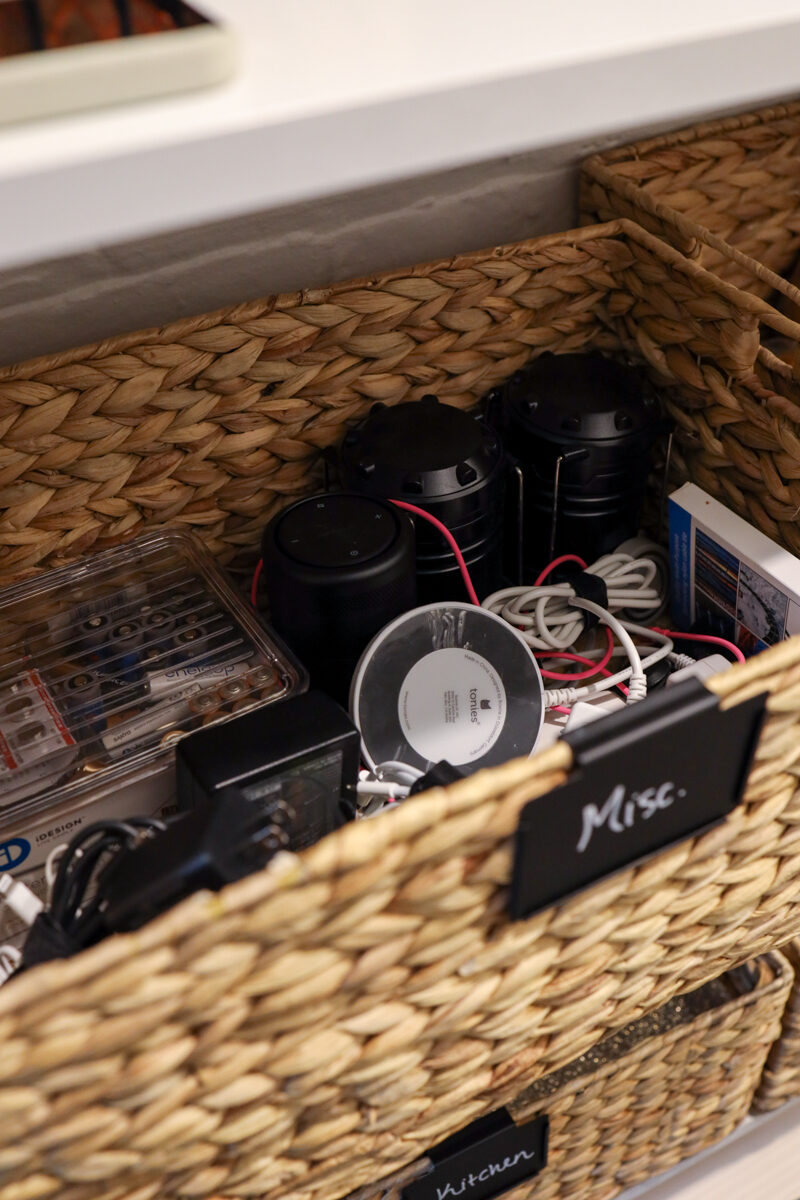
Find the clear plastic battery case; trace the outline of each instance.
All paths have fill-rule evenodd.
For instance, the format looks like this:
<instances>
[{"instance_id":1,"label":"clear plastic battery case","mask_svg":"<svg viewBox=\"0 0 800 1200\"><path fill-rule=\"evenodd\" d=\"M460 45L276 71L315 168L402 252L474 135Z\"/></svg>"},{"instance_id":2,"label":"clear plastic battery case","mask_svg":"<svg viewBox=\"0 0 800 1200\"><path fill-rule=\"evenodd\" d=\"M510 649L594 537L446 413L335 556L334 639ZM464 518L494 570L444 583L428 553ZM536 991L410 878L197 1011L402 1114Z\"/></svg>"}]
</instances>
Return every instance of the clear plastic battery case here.
<instances>
[{"instance_id":1,"label":"clear plastic battery case","mask_svg":"<svg viewBox=\"0 0 800 1200\"><path fill-rule=\"evenodd\" d=\"M192 535L170 531L154 534L0 591L0 870L33 867L65 833L98 816L148 814L169 805L174 776L174 741L187 733L250 708L274 702L306 689L306 674L278 639L264 628Z\"/></svg>"}]
</instances>

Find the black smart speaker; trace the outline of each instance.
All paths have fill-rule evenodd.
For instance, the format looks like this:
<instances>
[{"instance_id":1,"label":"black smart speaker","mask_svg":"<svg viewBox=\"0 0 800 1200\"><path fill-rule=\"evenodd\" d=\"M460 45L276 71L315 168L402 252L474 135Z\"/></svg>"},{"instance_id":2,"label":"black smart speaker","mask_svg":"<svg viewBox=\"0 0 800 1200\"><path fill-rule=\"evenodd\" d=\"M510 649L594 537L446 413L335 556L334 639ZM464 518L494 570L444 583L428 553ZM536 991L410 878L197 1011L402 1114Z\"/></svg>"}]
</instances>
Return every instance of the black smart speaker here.
<instances>
[{"instance_id":1,"label":"black smart speaker","mask_svg":"<svg viewBox=\"0 0 800 1200\"><path fill-rule=\"evenodd\" d=\"M332 492L306 498L281 511L266 528L262 540L263 577L270 604L272 624L307 667L314 685L346 705L351 677L359 657L371 638L390 620L416 605L415 548L413 524L405 513L386 502L361 495Z\"/></svg>"},{"instance_id":2,"label":"black smart speaker","mask_svg":"<svg viewBox=\"0 0 800 1200\"><path fill-rule=\"evenodd\" d=\"M523 582L529 582L556 555L573 552L591 563L637 533L653 444L666 430L656 395L642 372L596 353L558 356L547 353L516 375L492 396L502 404L501 429L521 476L521 554L510 554L509 572L516 578L521 559Z\"/></svg>"},{"instance_id":3,"label":"black smart speaker","mask_svg":"<svg viewBox=\"0 0 800 1200\"><path fill-rule=\"evenodd\" d=\"M463 554L477 593L481 598L501 585L505 462L501 440L497 432L473 416L427 395L418 401L394 405L374 404L363 426L346 434L340 453L340 474L346 488L382 498L401 500L426 510L449 529ZM423 519L415 518L419 603L464 599L464 586L455 557L439 531Z\"/></svg>"}]
</instances>

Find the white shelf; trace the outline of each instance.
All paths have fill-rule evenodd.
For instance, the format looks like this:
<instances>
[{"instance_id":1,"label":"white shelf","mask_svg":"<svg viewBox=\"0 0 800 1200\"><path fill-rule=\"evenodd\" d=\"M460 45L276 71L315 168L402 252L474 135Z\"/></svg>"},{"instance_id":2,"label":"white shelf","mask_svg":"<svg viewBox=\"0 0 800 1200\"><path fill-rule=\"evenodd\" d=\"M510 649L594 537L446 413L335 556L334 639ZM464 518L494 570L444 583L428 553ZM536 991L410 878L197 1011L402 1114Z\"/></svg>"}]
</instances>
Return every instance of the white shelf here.
<instances>
[{"instance_id":1,"label":"white shelf","mask_svg":"<svg viewBox=\"0 0 800 1200\"><path fill-rule=\"evenodd\" d=\"M0 267L58 256L87 248L281 205L654 121L677 121L690 115L792 93L800 84L800 8L796 0L673 0L668 4L581 0L551 5L519 0L334 0L307 0L301 5L279 0L205 0L205 5L227 19L239 36L242 64L233 82L207 92L23 125L0 131Z\"/></svg>"},{"instance_id":2,"label":"white shelf","mask_svg":"<svg viewBox=\"0 0 800 1200\"><path fill-rule=\"evenodd\" d=\"M800 1196L800 1101L793 1101L770 1115L747 1119L732 1135L719 1145L689 1159L672 1170L623 1193L621 1200L798 1200Z\"/></svg>"}]
</instances>

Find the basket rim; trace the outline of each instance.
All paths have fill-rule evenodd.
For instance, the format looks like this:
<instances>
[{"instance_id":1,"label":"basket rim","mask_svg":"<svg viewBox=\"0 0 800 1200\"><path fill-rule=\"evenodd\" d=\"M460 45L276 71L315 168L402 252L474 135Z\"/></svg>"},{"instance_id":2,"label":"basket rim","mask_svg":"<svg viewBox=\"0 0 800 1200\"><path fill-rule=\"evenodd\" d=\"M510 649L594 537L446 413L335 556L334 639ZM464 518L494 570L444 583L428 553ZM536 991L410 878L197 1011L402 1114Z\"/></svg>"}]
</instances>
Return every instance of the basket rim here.
<instances>
[{"instance_id":1,"label":"basket rim","mask_svg":"<svg viewBox=\"0 0 800 1200\"><path fill-rule=\"evenodd\" d=\"M623 237L643 246L679 272L706 281L709 292L718 291L752 321L769 313L781 318L766 302L722 280L685 256L667 242L626 217L618 217L606 222L580 226L564 231L513 241L356 278L341 280L326 287L270 295L146 329L113 336L102 341L0 367L0 383L24 379L77 363L111 358L134 346L161 345L204 331L227 322L245 322L268 314L301 308L306 303L317 305L343 294L385 286L393 282L441 271L463 270L492 258L503 259L518 254L534 254L559 245L577 245L603 238Z\"/></svg>"},{"instance_id":2,"label":"basket rim","mask_svg":"<svg viewBox=\"0 0 800 1200\"><path fill-rule=\"evenodd\" d=\"M682 1039L688 1031L702 1032L727 1015L747 1008L774 993L788 992L793 976L793 970L785 954L778 950L772 950L758 956L759 978L751 991L731 997L726 1001L675 1025L664 1033L657 1033L643 1039L629 1050L632 1055L639 1051L644 1054L649 1044L657 1037L661 1045L670 1045ZM594 1070L566 1081L548 1096L537 1098L524 1106L525 1120L533 1119L537 1105L551 1104L585 1086L587 1078L600 1081L612 1074L619 1065L621 1057L603 1064ZM691 992L677 993L676 997L692 994L725 975L713 976L692 988ZM535 1089L547 1076L543 1076L520 1093Z\"/></svg>"},{"instance_id":3,"label":"basket rim","mask_svg":"<svg viewBox=\"0 0 800 1200\"><path fill-rule=\"evenodd\" d=\"M385 851L428 833L439 821L469 813L484 803L489 793L508 792L516 809L565 782L574 761L568 744L561 741L540 753L475 773L445 789L437 788L409 799L396 810L375 819L348 823L300 853L280 852L263 869L215 893L203 891L194 894L135 932L115 935L70 958L46 962L11 980L0 989L0 1020L41 999L43 991L73 988L146 954L174 954L172 944L209 924L238 914L299 885L333 882L347 871L369 866ZM734 663L727 671L708 680L706 685L718 696L722 707L763 690L762 679L781 670L800 666L800 635L770 648L744 663ZM584 891L528 919L528 925L543 924L552 911L577 912L588 896L596 899L619 889L637 868L635 864L597 882ZM663 856L683 852L691 838ZM725 821L730 821L741 809L740 805Z\"/></svg>"},{"instance_id":4,"label":"basket rim","mask_svg":"<svg viewBox=\"0 0 800 1200\"><path fill-rule=\"evenodd\" d=\"M800 115L800 99L782 104L773 104L756 110L748 111L693 124L634 142L600 151L585 159L585 165L600 163L607 165L624 161L636 160L658 150L689 145L723 133L729 133Z\"/></svg>"}]
</instances>

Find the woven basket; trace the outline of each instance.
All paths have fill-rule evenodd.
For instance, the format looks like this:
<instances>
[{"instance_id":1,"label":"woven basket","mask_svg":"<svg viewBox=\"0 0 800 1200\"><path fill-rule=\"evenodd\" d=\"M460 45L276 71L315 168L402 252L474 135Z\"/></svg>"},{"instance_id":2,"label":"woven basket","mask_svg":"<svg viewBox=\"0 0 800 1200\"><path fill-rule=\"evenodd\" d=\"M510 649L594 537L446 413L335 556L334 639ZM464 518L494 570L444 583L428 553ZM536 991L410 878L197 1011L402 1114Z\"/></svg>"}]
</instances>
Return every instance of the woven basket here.
<instances>
[{"instance_id":1,"label":"woven basket","mask_svg":"<svg viewBox=\"0 0 800 1200\"><path fill-rule=\"evenodd\" d=\"M581 180L581 208L584 221L623 216L634 219L722 278L757 298L779 292L791 302L786 311L798 312L800 291L782 277L795 265L800 245L800 102L701 125L592 157L584 165ZM800 513L800 402L800 325L766 305L758 317L765 337L756 362L757 381L743 393L725 386L704 404L682 404L671 410L677 421L682 452L692 460L683 464L683 472L798 554L797 518Z\"/></svg>"},{"instance_id":2,"label":"woven basket","mask_svg":"<svg viewBox=\"0 0 800 1200\"><path fill-rule=\"evenodd\" d=\"M783 943L800 929L800 639L794 639L711 681L725 706L767 691L768 713L742 805L721 825L524 922L509 924L505 915L513 836L523 804L565 780L572 762L566 745L413 799L385 817L348 826L296 858L288 855L218 896L198 895L136 934L112 939L74 959L46 965L0 989L0 1200L174 1200L178 1197L332 1200L412 1163L435 1143L590 1048L608 1033L743 960ZM316 293L281 297L0 372L0 569L7 578L128 537L162 521L195 526L224 557L252 553L264 521L276 504L316 485L320 455L374 399L397 400L432 390L464 406L540 351L602 348L646 362L675 412L759 406L775 422L784 397L764 391L758 321L768 306L720 281L642 230L619 222L432 264Z\"/></svg>"},{"instance_id":3,"label":"woven basket","mask_svg":"<svg viewBox=\"0 0 800 1200\"><path fill-rule=\"evenodd\" d=\"M759 354L758 318L770 308L717 282L635 227L616 224L603 231L576 231L438 262L313 292L283 295L0 370L0 579L18 576L39 565L54 565L166 523L192 526L225 561L252 550L274 508L320 481L320 451L338 441L346 424L363 417L374 401L396 402L434 391L454 405L469 406L541 350L570 351L596 345L646 358L663 384L683 384L691 411L711 402L733 409L740 401L734 381L751 377Z\"/></svg>"},{"instance_id":4,"label":"woven basket","mask_svg":"<svg viewBox=\"0 0 800 1200\"><path fill-rule=\"evenodd\" d=\"M756 961L758 981L753 991L737 996L726 975L695 994L679 999L616 1034L580 1059L521 1093L506 1108L518 1126L545 1114L549 1120L548 1163L535 1179L508 1192L509 1200L606 1200L726 1138L746 1116L768 1049L770 1032L777 1030L793 972L781 955L772 954ZM400 1176L360 1190L348 1200L400 1200L402 1187L425 1174L431 1163L425 1158L408 1167Z\"/></svg>"},{"instance_id":5,"label":"woven basket","mask_svg":"<svg viewBox=\"0 0 800 1200\"><path fill-rule=\"evenodd\" d=\"M793 973L793 979L782 1018L780 1035L771 1048L765 1067L754 1098L753 1110L760 1113L771 1111L800 1096L800 940L795 939L781 949Z\"/></svg>"},{"instance_id":6,"label":"woven basket","mask_svg":"<svg viewBox=\"0 0 800 1200\"><path fill-rule=\"evenodd\" d=\"M777 289L797 302L800 294L784 280L800 254L800 101L710 122L595 155L584 164L581 191L581 213L588 222L627 216L668 240L725 280L765 298Z\"/></svg>"}]
</instances>

